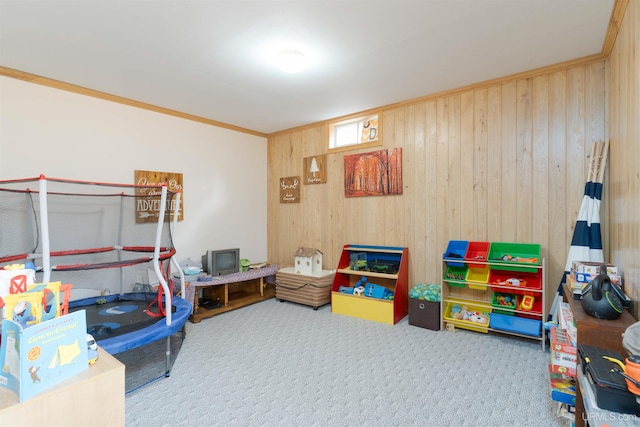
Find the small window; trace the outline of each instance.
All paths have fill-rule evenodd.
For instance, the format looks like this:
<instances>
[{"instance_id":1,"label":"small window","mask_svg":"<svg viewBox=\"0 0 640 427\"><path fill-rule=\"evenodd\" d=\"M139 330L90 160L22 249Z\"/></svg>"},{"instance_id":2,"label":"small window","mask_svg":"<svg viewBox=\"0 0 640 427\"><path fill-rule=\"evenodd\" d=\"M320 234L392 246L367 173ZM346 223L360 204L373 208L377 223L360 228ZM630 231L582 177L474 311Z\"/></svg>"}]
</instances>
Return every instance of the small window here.
<instances>
[{"instance_id":1,"label":"small window","mask_svg":"<svg viewBox=\"0 0 640 427\"><path fill-rule=\"evenodd\" d=\"M361 116L348 119L329 124L329 151L341 151L381 145L380 125L379 121L378 114Z\"/></svg>"}]
</instances>

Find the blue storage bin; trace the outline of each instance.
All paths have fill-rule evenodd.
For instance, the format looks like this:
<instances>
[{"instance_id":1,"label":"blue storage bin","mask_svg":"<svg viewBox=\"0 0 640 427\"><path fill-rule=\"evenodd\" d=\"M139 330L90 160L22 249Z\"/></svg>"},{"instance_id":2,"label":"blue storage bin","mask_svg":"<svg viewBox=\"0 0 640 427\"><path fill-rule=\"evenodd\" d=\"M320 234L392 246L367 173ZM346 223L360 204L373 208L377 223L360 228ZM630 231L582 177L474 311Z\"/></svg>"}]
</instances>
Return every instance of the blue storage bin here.
<instances>
[{"instance_id":1,"label":"blue storage bin","mask_svg":"<svg viewBox=\"0 0 640 427\"><path fill-rule=\"evenodd\" d=\"M494 312L490 318L490 328L534 337L539 337L541 334L541 320L530 319L521 317L498 314Z\"/></svg>"},{"instance_id":2,"label":"blue storage bin","mask_svg":"<svg viewBox=\"0 0 640 427\"><path fill-rule=\"evenodd\" d=\"M459 240L452 240L448 242L448 246L444 254L444 260L448 266L461 267L465 266L465 262L460 262L464 260L469 243L469 241Z\"/></svg>"}]
</instances>

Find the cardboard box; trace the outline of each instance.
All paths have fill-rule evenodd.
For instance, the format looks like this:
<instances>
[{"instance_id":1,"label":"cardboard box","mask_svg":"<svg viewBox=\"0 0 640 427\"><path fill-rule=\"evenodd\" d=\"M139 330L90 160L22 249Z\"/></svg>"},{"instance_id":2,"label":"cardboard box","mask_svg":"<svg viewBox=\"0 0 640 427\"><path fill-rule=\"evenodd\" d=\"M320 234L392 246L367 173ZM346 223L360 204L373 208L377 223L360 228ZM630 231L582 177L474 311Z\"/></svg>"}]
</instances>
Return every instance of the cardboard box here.
<instances>
[{"instance_id":1,"label":"cardboard box","mask_svg":"<svg viewBox=\"0 0 640 427\"><path fill-rule=\"evenodd\" d=\"M552 365L549 365L551 396L552 400L570 405L575 405L576 393L576 381L574 378L570 378L565 375L553 371Z\"/></svg>"},{"instance_id":2,"label":"cardboard box","mask_svg":"<svg viewBox=\"0 0 640 427\"><path fill-rule=\"evenodd\" d=\"M608 275L618 275L618 270L616 266L612 264L608 263L597 262L579 261L573 261L571 269L578 273L583 273L589 275L596 275L600 274L600 268L604 263L606 266Z\"/></svg>"},{"instance_id":3,"label":"cardboard box","mask_svg":"<svg viewBox=\"0 0 640 427\"><path fill-rule=\"evenodd\" d=\"M575 346L577 337L577 330L571 309L568 303L564 302L561 302L558 308L558 323L560 328L565 330L570 338L570 342Z\"/></svg>"},{"instance_id":4,"label":"cardboard box","mask_svg":"<svg viewBox=\"0 0 640 427\"><path fill-rule=\"evenodd\" d=\"M577 359L577 349L571 342L570 338L566 330L555 327L550 329L550 341L551 363L553 369L558 373L561 369L559 368L566 368L567 372L564 374L575 377L576 373Z\"/></svg>"},{"instance_id":5,"label":"cardboard box","mask_svg":"<svg viewBox=\"0 0 640 427\"><path fill-rule=\"evenodd\" d=\"M575 292L576 290L581 292L583 288L588 284L586 283L577 281L576 277L575 276L572 270L572 273L566 277L567 284L568 284L571 289Z\"/></svg>"},{"instance_id":6,"label":"cardboard box","mask_svg":"<svg viewBox=\"0 0 640 427\"><path fill-rule=\"evenodd\" d=\"M570 276L577 282L585 285L592 281L596 277L600 274L593 274L576 272L575 270L571 269ZM622 279L620 275L614 274L608 274L609 277L612 283L614 283L621 287L622 285Z\"/></svg>"}]
</instances>

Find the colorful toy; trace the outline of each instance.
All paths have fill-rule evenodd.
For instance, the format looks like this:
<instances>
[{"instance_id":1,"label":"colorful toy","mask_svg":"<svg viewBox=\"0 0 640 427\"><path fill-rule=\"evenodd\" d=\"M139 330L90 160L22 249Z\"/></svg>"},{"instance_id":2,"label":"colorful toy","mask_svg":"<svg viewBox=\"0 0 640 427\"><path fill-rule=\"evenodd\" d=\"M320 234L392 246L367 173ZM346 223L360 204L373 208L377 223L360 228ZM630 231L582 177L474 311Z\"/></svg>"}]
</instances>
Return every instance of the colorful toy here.
<instances>
[{"instance_id":1,"label":"colorful toy","mask_svg":"<svg viewBox=\"0 0 640 427\"><path fill-rule=\"evenodd\" d=\"M454 304L451 308L451 315L453 319L466 321L486 325L489 323L489 317L486 313L477 311L470 311L466 305L460 306L458 304Z\"/></svg>"},{"instance_id":2,"label":"colorful toy","mask_svg":"<svg viewBox=\"0 0 640 427\"><path fill-rule=\"evenodd\" d=\"M463 315L462 320L470 321L470 322L482 324L488 324L488 317L483 313L476 311L466 311Z\"/></svg>"},{"instance_id":3,"label":"colorful toy","mask_svg":"<svg viewBox=\"0 0 640 427\"><path fill-rule=\"evenodd\" d=\"M461 311L462 311L461 307L457 304L454 304L451 309L451 314L454 319L462 319L462 315Z\"/></svg>"},{"instance_id":4,"label":"colorful toy","mask_svg":"<svg viewBox=\"0 0 640 427\"><path fill-rule=\"evenodd\" d=\"M463 271L456 271L452 269L448 269L446 274L446 278L448 279L455 280L461 280L459 281L465 280L465 272Z\"/></svg>"},{"instance_id":5,"label":"colorful toy","mask_svg":"<svg viewBox=\"0 0 640 427\"><path fill-rule=\"evenodd\" d=\"M88 357L88 361L89 365L92 365L97 361L98 357L97 344L94 338L91 334L87 334L86 337L87 341Z\"/></svg>"},{"instance_id":6,"label":"colorful toy","mask_svg":"<svg viewBox=\"0 0 640 427\"><path fill-rule=\"evenodd\" d=\"M9 318L14 321L20 324L23 328L40 323L42 316L42 307L41 303L42 297L42 293L21 293L17 294L10 294L5 297L5 307L4 312L5 318Z\"/></svg>"},{"instance_id":7,"label":"colorful toy","mask_svg":"<svg viewBox=\"0 0 640 427\"><path fill-rule=\"evenodd\" d=\"M365 287L365 296L370 297L381 299L393 299L393 292L383 286L378 285L370 283L367 283Z\"/></svg>"},{"instance_id":8,"label":"colorful toy","mask_svg":"<svg viewBox=\"0 0 640 427\"><path fill-rule=\"evenodd\" d=\"M394 274L398 272L399 265L400 264L396 262L384 261L376 259L372 262L368 264L370 264L368 268L369 271L373 272L389 274Z\"/></svg>"},{"instance_id":9,"label":"colorful toy","mask_svg":"<svg viewBox=\"0 0 640 427\"><path fill-rule=\"evenodd\" d=\"M364 276L360 278L360 280L355 284L354 289L354 295L356 295L360 296L364 293L365 289L365 285L367 284L367 278Z\"/></svg>"},{"instance_id":10,"label":"colorful toy","mask_svg":"<svg viewBox=\"0 0 640 427\"><path fill-rule=\"evenodd\" d=\"M499 305L506 306L511 306L511 298L508 296L503 295L499 295L497 298L497 301Z\"/></svg>"},{"instance_id":11,"label":"colorful toy","mask_svg":"<svg viewBox=\"0 0 640 427\"><path fill-rule=\"evenodd\" d=\"M44 283L28 285L26 290L19 293L11 293L4 298L4 317L8 319L10 314L13 320L26 327L68 314L68 305L70 297L72 285L59 282Z\"/></svg>"},{"instance_id":12,"label":"colorful toy","mask_svg":"<svg viewBox=\"0 0 640 427\"><path fill-rule=\"evenodd\" d=\"M528 282L525 280L518 278L510 278L503 281L499 281L492 283L494 284L504 286L524 287L528 287Z\"/></svg>"},{"instance_id":13,"label":"colorful toy","mask_svg":"<svg viewBox=\"0 0 640 427\"><path fill-rule=\"evenodd\" d=\"M393 292L385 287L368 282L366 277L362 276L354 285L354 287L350 287L340 286L337 290L341 293L352 294L358 296L366 296L366 297L382 299L393 300L394 296Z\"/></svg>"},{"instance_id":14,"label":"colorful toy","mask_svg":"<svg viewBox=\"0 0 640 427\"><path fill-rule=\"evenodd\" d=\"M532 296L526 295L522 297L522 298L519 305L519 309L524 310L532 310L535 298Z\"/></svg>"},{"instance_id":15,"label":"colorful toy","mask_svg":"<svg viewBox=\"0 0 640 427\"><path fill-rule=\"evenodd\" d=\"M500 260L505 261L511 262L528 263L538 264L539 263L539 259L538 258L530 257L531 258L523 257L513 256L506 254L500 258Z\"/></svg>"},{"instance_id":16,"label":"colorful toy","mask_svg":"<svg viewBox=\"0 0 640 427\"><path fill-rule=\"evenodd\" d=\"M516 305L516 299L515 295L506 294L500 293L495 293L494 296L493 306L499 306L513 309Z\"/></svg>"},{"instance_id":17,"label":"colorful toy","mask_svg":"<svg viewBox=\"0 0 640 427\"><path fill-rule=\"evenodd\" d=\"M363 252L353 252L350 256L350 262L349 269L357 271L366 270L368 265L367 260L367 253Z\"/></svg>"}]
</instances>

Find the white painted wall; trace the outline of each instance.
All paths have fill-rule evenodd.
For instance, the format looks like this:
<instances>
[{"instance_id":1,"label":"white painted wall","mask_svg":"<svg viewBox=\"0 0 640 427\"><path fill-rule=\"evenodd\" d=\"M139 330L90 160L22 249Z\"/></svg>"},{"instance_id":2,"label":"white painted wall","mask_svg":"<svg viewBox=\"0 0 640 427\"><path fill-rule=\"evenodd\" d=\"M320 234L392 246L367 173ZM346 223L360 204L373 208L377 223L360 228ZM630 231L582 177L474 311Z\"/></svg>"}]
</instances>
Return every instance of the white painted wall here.
<instances>
[{"instance_id":1,"label":"white painted wall","mask_svg":"<svg viewBox=\"0 0 640 427\"><path fill-rule=\"evenodd\" d=\"M81 180L134 183L134 170L146 170L183 173L184 220L179 222L173 235L179 261L189 257L196 260L208 249L241 248L241 257L257 262L267 261L267 140L263 138L77 94L0 76L0 179L46 176Z\"/></svg>"}]
</instances>

